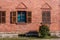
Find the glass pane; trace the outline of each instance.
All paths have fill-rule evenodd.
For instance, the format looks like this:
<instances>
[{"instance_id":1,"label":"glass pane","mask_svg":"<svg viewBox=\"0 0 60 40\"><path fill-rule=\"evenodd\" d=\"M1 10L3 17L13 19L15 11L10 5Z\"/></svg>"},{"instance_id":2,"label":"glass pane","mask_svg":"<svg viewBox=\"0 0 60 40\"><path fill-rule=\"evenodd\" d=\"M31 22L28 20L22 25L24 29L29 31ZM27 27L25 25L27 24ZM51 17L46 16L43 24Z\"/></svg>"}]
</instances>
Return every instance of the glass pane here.
<instances>
[{"instance_id":1,"label":"glass pane","mask_svg":"<svg viewBox=\"0 0 60 40\"><path fill-rule=\"evenodd\" d=\"M2 17L2 23L5 23L5 17Z\"/></svg>"},{"instance_id":2,"label":"glass pane","mask_svg":"<svg viewBox=\"0 0 60 40\"><path fill-rule=\"evenodd\" d=\"M18 22L22 21L21 20L20 16L19 18L18 16Z\"/></svg>"},{"instance_id":3,"label":"glass pane","mask_svg":"<svg viewBox=\"0 0 60 40\"><path fill-rule=\"evenodd\" d=\"M21 16L21 20L24 22L26 22L26 11L23 11Z\"/></svg>"},{"instance_id":4,"label":"glass pane","mask_svg":"<svg viewBox=\"0 0 60 40\"><path fill-rule=\"evenodd\" d=\"M50 16L50 11L47 11L47 16Z\"/></svg>"},{"instance_id":5,"label":"glass pane","mask_svg":"<svg viewBox=\"0 0 60 40\"><path fill-rule=\"evenodd\" d=\"M18 11L18 17L17 21L20 22L21 20L21 11Z\"/></svg>"},{"instance_id":6,"label":"glass pane","mask_svg":"<svg viewBox=\"0 0 60 40\"><path fill-rule=\"evenodd\" d=\"M1 15L1 10L0 12L0 17Z\"/></svg>"},{"instance_id":7,"label":"glass pane","mask_svg":"<svg viewBox=\"0 0 60 40\"><path fill-rule=\"evenodd\" d=\"M10 23L12 23L12 17L10 17Z\"/></svg>"},{"instance_id":8,"label":"glass pane","mask_svg":"<svg viewBox=\"0 0 60 40\"><path fill-rule=\"evenodd\" d=\"M3 10L2 12L2 16L5 16L5 12Z\"/></svg>"}]
</instances>

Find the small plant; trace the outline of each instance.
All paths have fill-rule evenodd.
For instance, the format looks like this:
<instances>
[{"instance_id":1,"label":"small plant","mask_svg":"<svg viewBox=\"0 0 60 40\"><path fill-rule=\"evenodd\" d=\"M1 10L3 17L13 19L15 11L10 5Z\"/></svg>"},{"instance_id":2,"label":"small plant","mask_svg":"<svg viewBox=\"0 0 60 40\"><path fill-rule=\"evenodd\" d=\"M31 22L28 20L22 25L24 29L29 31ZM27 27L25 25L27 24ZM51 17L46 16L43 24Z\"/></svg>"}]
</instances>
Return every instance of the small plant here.
<instances>
[{"instance_id":1,"label":"small plant","mask_svg":"<svg viewBox=\"0 0 60 40\"><path fill-rule=\"evenodd\" d=\"M46 25L41 25L39 29L40 37L45 38L45 37L49 37L50 35L49 31L49 27Z\"/></svg>"}]
</instances>

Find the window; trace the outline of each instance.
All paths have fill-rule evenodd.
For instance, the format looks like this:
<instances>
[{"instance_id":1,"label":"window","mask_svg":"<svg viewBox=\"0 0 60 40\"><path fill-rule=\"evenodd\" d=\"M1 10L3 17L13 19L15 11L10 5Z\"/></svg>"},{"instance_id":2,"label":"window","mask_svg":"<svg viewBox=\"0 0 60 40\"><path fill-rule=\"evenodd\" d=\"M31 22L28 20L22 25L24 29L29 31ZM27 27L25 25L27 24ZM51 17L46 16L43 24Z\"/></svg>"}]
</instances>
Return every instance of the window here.
<instances>
[{"instance_id":1,"label":"window","mask_svg":"<svg viewBox=\"0 0 60 40\"><path fill-rule=\"evenodd\" d=\"M51 22L51 17L50 13L51 15L50 11L42 11L42 23L45 24L50 24Z\"/></svg>"},{"instance_id":2,"label":"window","mask_svg":"<svg viewBox=\"0 0 60 40\"><path fill-rule=\"evenodd\" d=\"M6 17L5 19L6 16L5 11L0 11L0 23L5 23L6 21Z\"/></svg>"},{"instance_id":3,"label":"window","mask_svg":"<svg viewBox=\"0 0 60 40\"><path fill-rule=\"evenodd\" d=\"M22 22L26 22L26 11L18 11L18 15L17 20L18 23Z\"/></svg>"},{"instance_id":4,"label":"window","mask_svg":"<svg viewBox=\"0 0 60 40\"><path fill-rule=\"evenodd\" d=\"M15 12L10 12L10 23L14 23L12 24L17 23L31 23L31 12L29 11L17 11L17 13Z\"/></svg>"}]
</instances>

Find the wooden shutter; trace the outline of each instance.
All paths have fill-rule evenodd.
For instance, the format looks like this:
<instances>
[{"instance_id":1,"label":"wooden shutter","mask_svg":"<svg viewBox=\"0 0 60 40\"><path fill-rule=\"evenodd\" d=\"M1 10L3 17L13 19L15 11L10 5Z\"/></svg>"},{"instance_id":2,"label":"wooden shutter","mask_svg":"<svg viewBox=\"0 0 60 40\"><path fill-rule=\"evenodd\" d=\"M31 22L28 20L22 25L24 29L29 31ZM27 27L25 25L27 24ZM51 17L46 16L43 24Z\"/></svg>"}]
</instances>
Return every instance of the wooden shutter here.
<instances>
[{"instance_id":1,"label":"wooden shutter","mask_svg":"<svg viewBox=\"0 0 60 40\"><path fill-rule=\"evenodd\" d=\"M0 12L0 24L1 22L1 10Z\"/></svg>"},{"instance_id":2,"label":"wooden shutter","mask_svg":"<svg viewBox=\"0 0 60 40\"><path fill-rule=\"evenodd\" d=\"M31 19L32 15L30 14L32 14L29 10L27 13L27 23L31 23L32 19L31 21L32 17Z\"/></svg>"},{"instance_id":3,"label":"wooden shutter","mask_svg":"<svg viewBox=\"0 0 60 40\"><path fill-rule=\"evenodd\" d=\"M0 23L5 23L6 21L6 12L4 11L0 11Z\"/></svg>"},{"instance_id":4,"label":"wooden shutter","mask_svg":"<svg viewBox=\"0 0 60 40\"><path fill-rule=\"evenodd\" d=\"M14 11L12 12L10 12L10 23L12 24L16 23L16 12Z\"/></svg>"},{"instance_id":5,"label":"wooden shutter","mask_svg":"<svg viewBox=\"0 0 60 40\"><path fill-rule=\"evenodd\" d=\"M3 23L7 22L6 21L6 15L5 11L2 11L2 16L1 14L2 22Z\"/></svg>"}]
</instances>

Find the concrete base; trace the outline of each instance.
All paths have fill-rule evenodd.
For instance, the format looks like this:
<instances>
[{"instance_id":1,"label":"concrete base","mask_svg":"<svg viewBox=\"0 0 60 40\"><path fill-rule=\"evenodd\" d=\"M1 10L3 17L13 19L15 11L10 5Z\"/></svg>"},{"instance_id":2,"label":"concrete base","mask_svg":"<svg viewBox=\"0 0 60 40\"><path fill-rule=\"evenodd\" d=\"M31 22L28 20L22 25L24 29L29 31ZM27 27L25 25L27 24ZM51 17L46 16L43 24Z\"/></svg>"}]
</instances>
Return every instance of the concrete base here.
<instances>
[{"instance_id":1,"label":"concrete base","mask_svg":"<svg viewBox=\"0 0 60 40\"><path fill-rule=\"evenodd\" d=\"M18 37L18 33L6 33L0 32L0 38L9 38L16 37L17 38ZM51 36L55 36L60 37L60 32L50 32L51 34Z\"/></svg>"},{"instance_id":2,"label":"concrete base","mask_svg":"<svg viewBox=\"0 0 60 40\"><path fill-rule=\"evenodd\" d=\"M0 34L0 38L7 38L18 37L18 34Z\"/></svg>"},{"instance_id":3,"label":"concrete base","mask_svg":"<svg viewBox=\"0 0 60 40\"><path fill-rule=\"evenodd\" d=\"M52 31L51 36L55 36L60 37L60 32L53 32Z\"/></svg>"}]
</instances>

